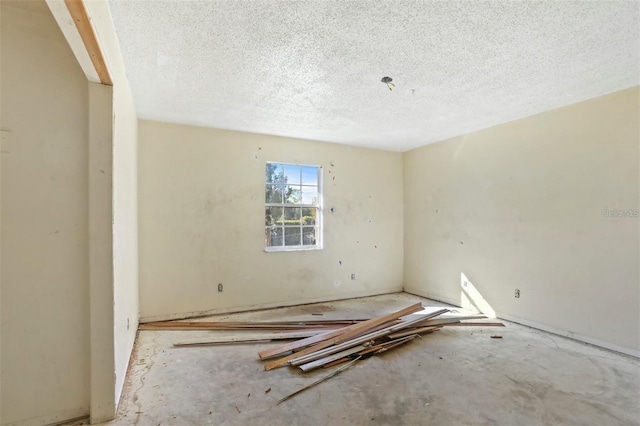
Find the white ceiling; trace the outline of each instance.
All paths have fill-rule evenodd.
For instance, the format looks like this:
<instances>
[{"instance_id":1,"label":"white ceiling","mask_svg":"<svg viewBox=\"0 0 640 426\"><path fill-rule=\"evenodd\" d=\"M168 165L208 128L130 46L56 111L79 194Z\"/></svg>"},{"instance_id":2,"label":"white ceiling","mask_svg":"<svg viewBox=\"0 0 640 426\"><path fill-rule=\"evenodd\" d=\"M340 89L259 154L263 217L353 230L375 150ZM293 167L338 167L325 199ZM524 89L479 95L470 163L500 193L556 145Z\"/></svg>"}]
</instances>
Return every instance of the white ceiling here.
<instances>
[{"instance_id":1,"label":"white ceiling","mask_svg":"<svg viewBox=\"0 0 640 426\"><path fill-rule=\"evenodd\" d=\"M294 137L400 151L413 148L640 84L640 3L636 1L364 1L279 1L275 0L169 1L109 0L110 6L139 117L147 119ZM383 76L391 76L396 86L392 92L380 81Z\"/></svg>"}]
</instances>

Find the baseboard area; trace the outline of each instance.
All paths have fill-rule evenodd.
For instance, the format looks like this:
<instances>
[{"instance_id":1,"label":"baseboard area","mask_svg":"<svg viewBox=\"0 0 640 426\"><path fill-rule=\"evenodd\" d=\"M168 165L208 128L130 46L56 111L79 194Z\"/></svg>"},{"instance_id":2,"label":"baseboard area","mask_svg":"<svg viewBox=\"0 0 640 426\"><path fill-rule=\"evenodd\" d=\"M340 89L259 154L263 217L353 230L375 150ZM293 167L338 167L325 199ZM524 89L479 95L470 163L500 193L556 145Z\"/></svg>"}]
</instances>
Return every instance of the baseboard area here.
<instances>
[{"instance_id":1,"label":"baseboard area","mask_svg":"<svg viewBox=\"0 0 640 426\"><path fill-rule=\"evenodd\" d=\"M41 416L18 421L2 423L3 426L59 426L89 419L89 415L86 411L86 408L81 410L68 410L52 415Z\"/></svg>"},{"instance_id":2,"label":"baseboard area","mask_svg":"<svg viewBox=\"0 0 640 426\"><path fill-rule=\"evenodd\" d=\"M86 416L82 416L70 419L65 420L60 422L54 423L47 425L48 426L59 426L68 425L72 423L76 423L82 421L88 420L90 419L90 415L84 415Z\"/></svg>"},{"instance_id":3,"label":"baseboard area","mask_svg":"<svg viewBox=\"0 0 640 426\"><path fill-rule=\"evenodd\" d=\"M403 292L413 295L421 297L427 298L434 301L448 304L455 307L461 307L460 300L456 301L452 299L448 299L447 297L441 296L427 292L419 291L421 290L414 289L408 288L410 289L404 289Z\"/></svg>"},{"instance_id":4,"label":"baseboard area","mask_svg":"<svg viewBox=\"0 0 640 426\"><path fill-rule=\"evenodd\" d=\"M497 313L497 317L501 319L519 324L575 340L609 350L638 358L640 358L640 351L635 350L623 347L576 333L538 323L524 319L501 313Z\"/></svg>"},{"instance_id":5,"label":"baseboard area","mask_svg":"<svg viewBox=\"0 0 640 426\"><path fill-rule=\"evenodd\" d=\"M575 340L609 350L638 358L640 358L640 351L624 347L569 331L542 324L510 315L496 312L496 317L505 320L550 333ZM449 304L460 307L460 303L441 296L413 289L405 289L404 292L436 301Z\"/></svg>"},{"instance_id":6,"label":"baseboard area","mask_svg":"<svg viewBox=\"0 0 640 426\"><path fill-rule=\"evenodd\" d=\"M216 309L200 311L143 317L139 319L139 323L145 323L157 321L177 320L181 319L194 318L222 314L226 314L278 308L303 305L318 303L367 297L403 292L403 288L399 287L382 291L360 292L347 294L340 297L325 297L306 299L302 300L251 305L237 307Z\"/></svg>"}]
</instances>

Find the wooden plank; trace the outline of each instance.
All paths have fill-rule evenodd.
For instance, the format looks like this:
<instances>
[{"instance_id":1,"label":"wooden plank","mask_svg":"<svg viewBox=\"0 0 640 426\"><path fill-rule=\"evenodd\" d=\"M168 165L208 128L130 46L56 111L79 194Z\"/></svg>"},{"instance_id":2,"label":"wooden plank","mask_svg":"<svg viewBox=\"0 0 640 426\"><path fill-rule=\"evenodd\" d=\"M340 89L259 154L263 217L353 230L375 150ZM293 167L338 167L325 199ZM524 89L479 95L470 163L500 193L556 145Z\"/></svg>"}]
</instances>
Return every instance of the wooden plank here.
<instances>
[{"instance_id":1,"label":"wooden plank","mask_svg":"<svg viewBox=\"0 0 640 426\"><path fill-rule=\"evenodd\" d=\"M305 355L331 346L335 344L341 336L339 336L334 338L322 341L311 346L296 350L295 352L286 356L270 362L264 366L265 370L270 370L285 365L291 360ZM349 339L356 338L374 331L378 331L399 323L398 321L392 320L372 328L365 330L354 336L350 336Z\"/></svg>"},{"instance_id":2,"label":"wooden plank","mask_svg":"<svg viewBox=\"0 0 640 426\"><path fill-rule=\"evenodd\" d=\"M315 335L324 332L322 331L302 331L298 332L268 333L251 335L235 334L231 336L216 336L202 339L183 341L174 343L174 346L184 346L199 345L223 343L246 341L278 340L299 339Z\"/></svg>"},{"instance_id":3,"label":"wooden plank","mask_svg":"<svg viewBox=\"0 0 640 426\"><path fill-rule=\"evenodd\" d=\"M372 348L370 350L374 356L375 355L385 352L394 348L401 345L408 343L412 341L416 338L421 336L414 334L403 338L394 340L386 343L381 347L376 349ZM360 354L363 355L365 354Z\"/></svg>"},{"instance_id":4,"label":"wooden plank","mask_svg":"<svg viewBox=\"0 0 640 426\"><path fill-rule=\"evenodd\" d=\"M380 351L385 348L381 344L365 349L357 354L361 356L367 355L372 352L374 355L378 353L377 351ZM351 360L352 358L348 357L344 357L323 365L322 368L329 368ZM405 339L400 339L388 342L385 342L385 344L391 344L388 349L395 347L396 345L400 345L405 343ZM407 341L410 341L414 339L414 337L409 337ZM428 334L434 331L424 333Z\"/></svg>"},{"instance_id":5,"label":"wooden plank","mask_svg":"<svg viewBox=\"0 0 640 426\"><path fill-rule=\"evenodd\" d=\"M92 25L84 4L83 0L64 0L66 5L89 55L102 84L112 86L113 83L108 71L102 52Z\"/></svg>"},{"instance_id":6,"label":"wooden plank","mask_svg":"<svg viewBox=\"0 0 640 426\"><path fill-rule=\"evenodd\" d=\"M209 326L244 326L248 327L259 326L283 326L290 325L305 326L314 325L318 326L329 325L342 325L344 326L366 321L366 319L358 319L356 320L317 320L277 321L272 322L266 321L158 321L145 323L145 325L164 326L172 326L177 324L189 326L189 325L198 326L206 325Z\"/></svg>"},{"instance_id":7,"label":"wooden plank","mask_svg":"<svg viewBox=\"0 0 640 426\"><path fill-rule=\"evenodd\" d=\"M305 331L309 330L328 331L336 330L344 327L340 326L317 326L295 327L288 326L280 327L276 326L260 327L232 327L204 326L201 327L185 326L179 325L173 326L162 326L158 327L151 325L140 325L139 330L144 331L190 331L188 330L197 331L276 331L280 331L284 332L289 331Z\"/></svg>"},{"instance_id":8,"label":"wooden plank","mask_svg":"<svg viewBox=\"0 0 640 426\"><path fill-rule=\"evenodd\" d=\"M351 360L351 358L347 357L345 357L329 363L324 365L323 364L323 368L329 368Z\"/></svg>"},{"instance_id":9,"label":"wooden plank","mask_svg":"<svg viewBox=\"0 0 640 426\"><path fill-rule=\"evenodd\" d=\"M345 350L311 362L299 365L298 366L303 372L307 372L345 358L355 353L361 356L373 353L373 354L384 351L405 343L419 336L420 335L415 334L408 337L393 340L368 347L363 345L361 345Z\"/></svg>"},{"instance_id":10,"label":"wooden plank","mask_svg":"<svg viewBox=\"0 0 640 426\"><path fill-rule=\"evenodd\" d=\"M351 339L342 339L341 342L337 340L342 336L335 338L335 346L322 348L319 350L314 350L303 355L299 352L295 353L287 362L293 365L298 365L321 358L324 356L341 351L368 341L376 339L406 328L423 321L425 319L419 318L412 321L406 321L399 324L395 324L386 328ZM442 309L431 313L427 317L434 317L449 311L448 309ZM314 349L316 346L307 349Z\"/></svg>"},{"instance_id":11,"label":"wooden plank","mask_svg":"<svg viewBox=\"0 0 640 426\"><path fill-rule=\"evenodd\" d=\"M348 356L357 352L363 351L366 347L362 345L358 345L360 346L353 347L341 352L334 354L328 356L312 362L300 365L298 366L303 372L307 372L317 368L319 368L326 364L334 361Z\"/></svg>"},{"instance_id":12,"label":"wooden plank","mask_svg":"<svg viewBox=\"0 0 640 426\"><path fill-rule=\"evenodd\" d=\"M410 336L386 342L369 347L359 346L321 359L310 363L299 366L303 372L307 372L319 367L328 368L348 361L353 359L349 356L355 353L360 357L363 357L367 355L375 355L386 351L409 342L420 336L416 334ZM359 352L355 349L362 348Z\"/></svg>"},{"instance_id":13,"label":"wooden plank","mask_svg":"<svg viewBox=\"0 0 640 426\"><path fill-rule=\"evenodd\" d=\"M359 357L350 362L344 366L338 369L326 376L321 378L302 388L286 396L278 401L276 405L277 405L306 390L330 378L335 376L348 368L361 358Z\"/></svg>"},{"instance_id":14,"label":"wooden plank","mask_svg":"<svg viewBox=\"0 0 640 426\"><path fill-rule=\"evenodd\" d=\"M388 335L389 338L394 339L399 338L413 334L424 334L432 332L444 326L442 325L436 325L434 326L430 326L417 328L413 328L396 333Z\"/></svg>"},{"instance_id":15,"label":"wooden plank","mask_svg":"<svg viewBox=\"0 0 640 426\"><path fill-rule=\"evenodd\" d=\"M207 342L187 344L174 344L175 347L196 347L215 346L219 346L241 344L271 343L274 339L252 339L250 340L237 340L226 342ZM295 340L294 338L289 340Z\"/></svg>"},{"instance_id":16,"label":"wooden plank","mask_svg":"<svg viewBox=\"0 0 640 426\"><path fill-rule=\"evenodd\" d=\"M408 307L392 313L355 324L340 329L304 339L285 345L260 352L259 355L260 359L267 359L291 351L343 335L352 336L368 329L403 316L420 311L424 308L421 303L417 303Z\"/></svg>"},{"instance_id":17,"label":"wooden plank","mask_svg":"<svg viewBox=\"0 0 640 426\"><path fill-rule=\"evenodd\" d=\"M433 325L457 323L464 319L472 318L476 318L475 316L469 317L462 316L460 317L453 317L435 318L425 319L423 322L419 322L415 324L416 327L431 326ZM410 316L415 318L416 316Z\"/></svg>"},{"instance_id":18,"label":"wooden plank","mask_svg":"<svg viewBox=\"0 0 640 426\"><path fill-rule=\"evenodd\" d=\"M467 326L486 327L505 327L505 324L498 322L458 322L460 323L445 324L445 326L462 326L469 327Z\"/></svg>"},{"instance_id":19,"label":"wooden plank","mask_svg":"<svg viewBox=\"0 0 640 426\"><path fill-rule=\"evenodd\" d=\"M333 330L364 321L365 320L338 320L334 321L303 321L281 322L210 322L188 321L169 321L145 323L139 325L139 330L178 330L182 331L187 330L282 330L305 330L318 329Z\"/></svg>"}]
</instances>

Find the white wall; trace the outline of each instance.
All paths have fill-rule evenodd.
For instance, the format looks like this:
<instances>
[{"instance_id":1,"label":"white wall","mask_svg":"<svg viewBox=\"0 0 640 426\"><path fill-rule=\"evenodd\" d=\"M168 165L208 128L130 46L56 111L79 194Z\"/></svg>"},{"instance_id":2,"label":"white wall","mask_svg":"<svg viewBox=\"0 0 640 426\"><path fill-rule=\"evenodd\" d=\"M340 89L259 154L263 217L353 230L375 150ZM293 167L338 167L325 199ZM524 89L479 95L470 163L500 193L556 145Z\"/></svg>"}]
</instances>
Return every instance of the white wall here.
<instances>
[{"instance_id":1,"label":"white wall","mask_svg":"<svg viewBox=\"0 0 640 426\"><path fill-rule=\"evenodd\" d=\"M145 121L139 121L139 140L140 307L142 320L183 316L217 310L246 309L259 306L274 306L368 295L399 291L402 287L402 154L255 134ZM266 161L321 165L324 169L324 249L315 251L264 253L264 178ZM218 294L217 283L223 283L224 291ZM349 279L352 273L356 273L356 280Z\"/></svg>"},{"instance_id":2,"label":"white wall","mask_svg":"<svg viewBox=\"0 0 640 426\"><path fill-rule=\"evenodd\" d=\"M405 243L405 290L459 305L477 291L499 316L561 333L639 356L640 352L639 217L605 217L603 211L609 209L639 210L639 152L640 130L639 91L637 87L410 151L404 155ZM461 290L461 273L471 282ZM521 289L521 298L514 298L514 289Z\"/></svg>"},{"instance_id":3,"label":"white wall","mask_svg":"<svg viewBox=\"0 0 640 426\"><path fill-rule=\"evenodd\" d=\"M139 316L138 287L138 232L137 191L137 117L118 42L107 2L103 0L94 0L84 2L93 24L113 82L113 271L114 275L113 296L113 310L115 378L115 391L114 400L116 405L120 398L129 361L135 339ZM92 413L92 420L108 419L106 411L104 415Z\"/></svg>"},{"instance_id":4,"label":"white wall","mask_svg":"<svg viewBox=\"0 0 640 426\"><path fill-rule=\"evenodd\" d=\"M2 378L1 424L43 424L89 414L88 205L87 149L88 129L88 91L86 79L44 2L19 2L1 1L0 5L1 17L1 115L0 129L10 131L1 155L2 189L2 254L1 277L2 309L1 328L2 350L1 364Z\"/></svg>"}]
</instances>

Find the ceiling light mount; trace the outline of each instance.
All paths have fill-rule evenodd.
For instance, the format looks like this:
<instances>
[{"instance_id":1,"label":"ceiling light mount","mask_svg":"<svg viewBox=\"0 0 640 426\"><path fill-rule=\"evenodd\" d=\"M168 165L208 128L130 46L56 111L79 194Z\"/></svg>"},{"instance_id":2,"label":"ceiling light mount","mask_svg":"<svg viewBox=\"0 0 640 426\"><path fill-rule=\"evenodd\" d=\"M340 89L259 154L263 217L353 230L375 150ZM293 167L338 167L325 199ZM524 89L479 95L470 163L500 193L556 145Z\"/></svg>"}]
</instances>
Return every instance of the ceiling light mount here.
<instances>
[{"instance_id":1,"label":"ceiling light mount","mask_svg":"<svg viewBox=\"0 0 640 426\"><path fill-rule=\"evenodd\" d=\"M386 84L390 91L391 91L396 87L395 84L392 83L393 79L390 77L386 76L381 79L382 84L383 83Z\"/></svg>"}]
</instances>

